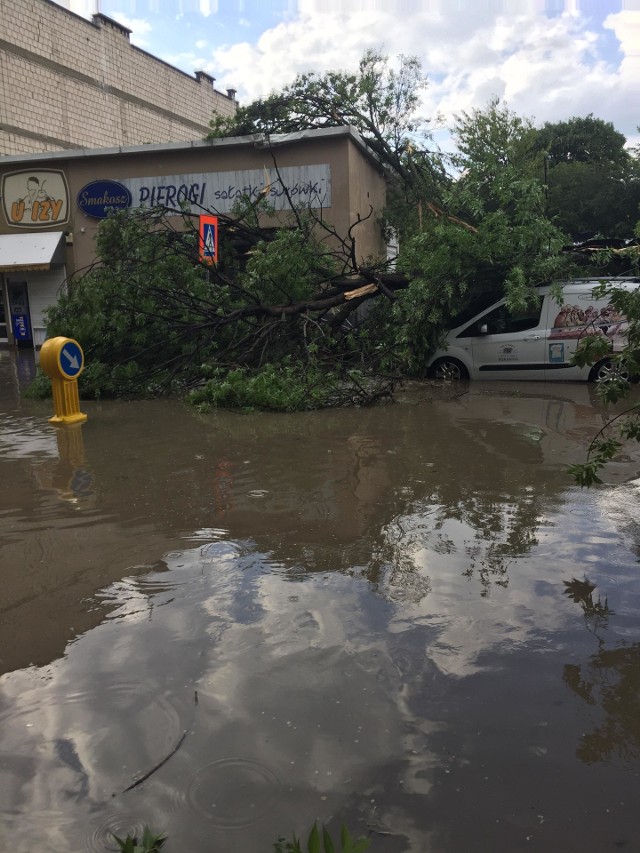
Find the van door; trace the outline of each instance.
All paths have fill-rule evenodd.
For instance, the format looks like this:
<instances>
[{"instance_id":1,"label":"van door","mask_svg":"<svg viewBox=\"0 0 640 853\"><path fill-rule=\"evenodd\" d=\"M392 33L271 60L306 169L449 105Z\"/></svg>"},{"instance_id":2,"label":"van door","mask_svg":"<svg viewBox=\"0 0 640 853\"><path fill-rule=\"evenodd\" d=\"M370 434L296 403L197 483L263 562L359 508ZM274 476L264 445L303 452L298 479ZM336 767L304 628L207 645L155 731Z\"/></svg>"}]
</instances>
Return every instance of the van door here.
<instances>
[{"instance_id":1,"label":"van door","mask_svg":"<svg viewBox=\"0 0 640 853\"><path fill-rule=\"evenodd\" d=\"M537 298L535 303L523 309L509 309L504 302L495 307L479 318L460 336L470 338L475 377L490 379L545 379L546 345L546 312L544 299L542 295Z\"/></svg>"}]
</instances>

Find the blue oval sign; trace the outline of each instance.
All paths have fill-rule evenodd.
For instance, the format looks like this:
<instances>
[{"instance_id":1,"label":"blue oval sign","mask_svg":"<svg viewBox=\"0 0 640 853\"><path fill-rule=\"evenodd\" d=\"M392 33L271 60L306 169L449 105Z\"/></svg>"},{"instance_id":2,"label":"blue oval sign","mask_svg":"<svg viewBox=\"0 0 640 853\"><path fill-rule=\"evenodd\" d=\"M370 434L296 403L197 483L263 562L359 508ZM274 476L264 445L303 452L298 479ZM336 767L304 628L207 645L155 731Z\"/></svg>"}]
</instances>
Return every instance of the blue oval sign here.
<instances>
[{"instance_id":1,"label":"blue oval sign","mask_svg":"<svg viewBox=\"0 0 640 853\"><path fill-rule=\"evenodd\" d=\"M87 215L99 219L105 219L111 209L125 209L130 207L132 202L131 192L123 185L115 181L103 180L91 182L83 187L77 194L77 206Z\"/></svg>"}]
</instances>

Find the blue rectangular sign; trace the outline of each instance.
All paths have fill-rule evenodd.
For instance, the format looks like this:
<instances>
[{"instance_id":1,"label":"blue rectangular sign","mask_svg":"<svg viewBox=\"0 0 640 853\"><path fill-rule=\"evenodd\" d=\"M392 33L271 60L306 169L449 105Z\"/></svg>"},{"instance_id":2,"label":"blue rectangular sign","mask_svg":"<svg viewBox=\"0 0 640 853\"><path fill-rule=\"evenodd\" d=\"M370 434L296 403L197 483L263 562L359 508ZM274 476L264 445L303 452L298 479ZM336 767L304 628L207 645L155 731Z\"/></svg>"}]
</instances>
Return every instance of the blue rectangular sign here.
<instances>
[{"instance_id":1,"label":"blue rectangular sign","mask_svg":"<svg viewBox=\"0 0 640 853\"><path fill-rule=\"evenodd\" d=\"M22 314L12 314L13 330L13 335L16 340L31 340L31 335L28 315Z\"/></svg>"}]
</instances>

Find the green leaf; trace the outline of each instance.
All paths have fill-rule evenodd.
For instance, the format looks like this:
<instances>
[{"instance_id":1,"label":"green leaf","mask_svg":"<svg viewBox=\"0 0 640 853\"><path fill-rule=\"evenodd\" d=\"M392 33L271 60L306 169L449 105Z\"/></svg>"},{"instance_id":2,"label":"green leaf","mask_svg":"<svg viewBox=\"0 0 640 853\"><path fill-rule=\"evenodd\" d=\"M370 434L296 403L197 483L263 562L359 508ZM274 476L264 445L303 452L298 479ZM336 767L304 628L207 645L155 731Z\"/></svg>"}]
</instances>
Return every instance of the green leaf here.
<instances>
[{"instance_id":1,"label":"green leaf","mask_svg":"<svg viewBox=\"0 0 640 853\"><path fill-rule=\"evenodd\" d=\"M317 823L314 822L314 824L309 836L308 843L308 853L322 853L321 848L320 834L318 830Z\"/></svg>"},{"instance_id":2,"label":"green leaf","mask_svg":"<svg viewBox=\"0 0 640 853\"><path fill-rule=\"evenodd\" d=\"M583 488L588 488L595 484L599 484L603 481L597 476L597 472L604 464L597 461L591 461L586 463L571 465L568 469L568 473L574 477L576 484Z\"/></svg>"},{"instance_id":3,"label":"green leaf","mask_svg":"<svg viewBox=\"0 0 640 853\"><path fill-rule=\"evenodd\" d=\"M335 853L333 841L329 833L325 827L323 827L323 833L324 853Z\"/></svg>"}]
</instances>

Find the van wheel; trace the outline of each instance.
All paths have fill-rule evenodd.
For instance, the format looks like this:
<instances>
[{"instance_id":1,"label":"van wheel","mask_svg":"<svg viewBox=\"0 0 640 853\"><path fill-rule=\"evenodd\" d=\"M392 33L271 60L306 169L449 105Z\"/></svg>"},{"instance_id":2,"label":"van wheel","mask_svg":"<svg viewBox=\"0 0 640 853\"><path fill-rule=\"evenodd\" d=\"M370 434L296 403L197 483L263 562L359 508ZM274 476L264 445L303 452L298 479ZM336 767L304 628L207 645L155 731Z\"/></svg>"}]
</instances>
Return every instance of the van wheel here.
<instances>
[{"instance_id":1,"label":"van wheel","mask_svg":"<svg viewBox=\"0 0 640 853\"><path fill-rule=\"evenodd\" d=\"M430 371L433 378L440 380L453 381L461 381L469 379L469 374L465 366L459 360L452 358L443 357L437 360L432 366Z\"/></svg>"},{"instance_id":2,"label":"van wheel","mask_svg":"<svg viewBox=\"0 0 640 853\"><path fill-rule=\"evenodd\" d=\"M589 381L600 383L605 383L619 378L625 381L630 381L630 377L628 371L619 369L618 365L609 358L597 364L593 367L589 376Z\"/></svg>"}]
</instances>

